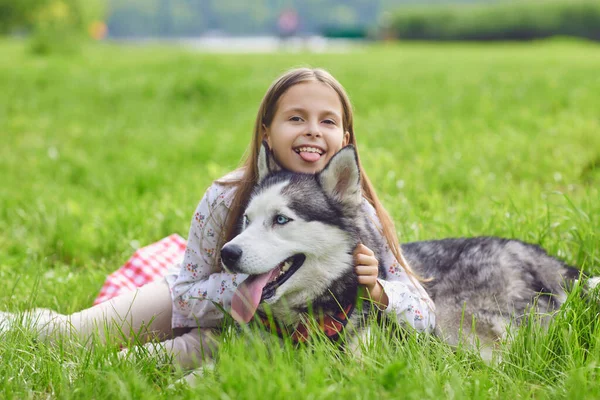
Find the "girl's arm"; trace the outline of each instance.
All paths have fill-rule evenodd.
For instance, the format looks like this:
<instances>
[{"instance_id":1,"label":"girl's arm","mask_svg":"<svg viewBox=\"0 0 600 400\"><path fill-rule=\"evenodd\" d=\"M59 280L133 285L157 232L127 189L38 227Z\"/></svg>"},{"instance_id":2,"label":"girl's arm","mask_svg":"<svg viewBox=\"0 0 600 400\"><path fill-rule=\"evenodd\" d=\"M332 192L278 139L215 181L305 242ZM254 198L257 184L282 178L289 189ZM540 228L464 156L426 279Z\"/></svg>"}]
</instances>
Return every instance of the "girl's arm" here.
<instances>
[{"instance_id":1,"label":"girl's arm","mask_svg":"<svg viewBox=\"0 0 600 400\"><path fill-rule=\"evenodd\" d=\"M396 259L386 242L384 252L381 256L383 264L386 268L386 279L381 279L371 282L377 274L377 269L372 267L377 265L377 261L372 251L364 246L359 245L355 251L356 267L359 279L363 279L370 291L372 298L385 313L396 314L399 323L406 323L420 332L432 332L435 326L435 305L418 280L408 275ZM365 208L371 219L377 232L381 233L380 223L372 206L365 201ZM369 273L373 277L368 277Z\"/></svg>"},{"instance_id":2,"label":"girl's arm","mask_svg":"<svg viewBox=\"0 0 600 400\"><path fill-rule=\"evenodd\" d=\"M246 276L223 272L219 262L219 241L220 235L224 235L224 224L228 213L230 197L233 189L227 188L214 183L206 192L199 204L192 219L185 254L178 273L171 285L171 291L174 304L173 327L213 327L219 325L223 318L222 308L226 310L230 308L232 296L238 285Z\"/></svg>"},{"instance_id":3,"label":"girl's arm","mask_svg":"<svg viewBox=\"0 0 600 400\"><path fill-rule=\"evenodd\" d=\"M435 327L435 307L431 299L422 286L416 279L409 276L399 264L390 249L386 245L386 251L383 256L383 260L384 264L387 268L386 273L386 279L377 279L388 299L388 306L383 311L397 316L399 322L405 322L418 331L423 332L432 332Z\"/></svg>"}]
</instances>

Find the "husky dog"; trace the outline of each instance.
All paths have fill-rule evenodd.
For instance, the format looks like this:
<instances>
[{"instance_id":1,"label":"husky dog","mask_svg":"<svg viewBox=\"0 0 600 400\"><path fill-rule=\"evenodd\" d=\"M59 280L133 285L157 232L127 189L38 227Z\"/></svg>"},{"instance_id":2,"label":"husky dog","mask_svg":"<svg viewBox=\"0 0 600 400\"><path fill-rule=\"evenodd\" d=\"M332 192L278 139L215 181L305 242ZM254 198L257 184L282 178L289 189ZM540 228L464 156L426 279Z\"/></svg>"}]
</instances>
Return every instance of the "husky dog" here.
<instances>
[{"instance_id":1,"label":"husky dog","mask_svg":"<svg viewBox=\"0 0 600 400\"><path fill-rule=\"evenodd\" d=\"M244 213L240 234L222 247L221 258L226 270L250 275L244 283L246 305L231 305L239 320L246 322L268 309L277 324L284 327L298 327L309 311L323 315L333 315L334 329L342 328L347 323L341 315L348 317L352 326L359 326L365 321L361 312L348 316L357 301L359 286L354 272L353 251L358 243L363 243L377 254L382 254L384 243L364 214L357 157L353 147L347 146L334 155L323 171L314 175L283 171L276 163L267 147L264 143L259 156L259 181ZM565 286L579 277L580 271L550 256L540 247L519 241L492 237L476 237L415 242L403 244L400 249L417 276L431 279L423 284L436 305L436 334L451 345L456 345L463 339L489 345L504 336L510 323L519 323L533 304L544 315L557 309L566 299ZM379 259L379 274L382 278L387 267Z\"/></svg>"}]
</instances>

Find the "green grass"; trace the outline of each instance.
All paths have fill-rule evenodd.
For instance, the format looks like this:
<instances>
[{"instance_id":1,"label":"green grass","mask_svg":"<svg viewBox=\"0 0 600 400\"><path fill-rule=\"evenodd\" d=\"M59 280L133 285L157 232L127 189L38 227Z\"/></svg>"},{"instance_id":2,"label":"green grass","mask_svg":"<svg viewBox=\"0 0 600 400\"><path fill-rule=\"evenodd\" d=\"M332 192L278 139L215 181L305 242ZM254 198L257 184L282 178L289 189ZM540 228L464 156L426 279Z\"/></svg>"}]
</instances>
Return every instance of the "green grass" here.
<instances>
[{"instance_id":1,"label":"green grass","mask_svg":"<svg viewBox=\"0 0 600 400\"><path fill-rule=\"evenodd\" d=\"M165 47L89 46L76 55L31 56L21 42L0 41L0 264L0 309L14 311L46 306L67 314L91 305L107 274L120 266L138 246L148 244L174 232L186 237L194 207L211 181L235 167L249 141L257 107L269 83L284 70L299 64L326 67L344 84L353 100L359 149L364 166L396 223L402 241L470 235L500 235L538 243L552 253L592 274L600 274L600 46L560 40L525 44L409 44L368 47L341 54L203 55ZM223 349L214 372L207 374L196 389L168 388L179 376L150 358L118 362L113 346L97 346L91 352L74 346L47 346L20 332L11 332L0 340L0 398L167 398L172 397L259 398L599 398L600 332L597 307L573 296L546 332L533 323L517 331L512 345L503 347L503 363L488 366L468 350L455 352L430 337L390 339L378 335L362 361L338 354L326 345L295 351L232 339Z\"/></svg>"}]
</instances>

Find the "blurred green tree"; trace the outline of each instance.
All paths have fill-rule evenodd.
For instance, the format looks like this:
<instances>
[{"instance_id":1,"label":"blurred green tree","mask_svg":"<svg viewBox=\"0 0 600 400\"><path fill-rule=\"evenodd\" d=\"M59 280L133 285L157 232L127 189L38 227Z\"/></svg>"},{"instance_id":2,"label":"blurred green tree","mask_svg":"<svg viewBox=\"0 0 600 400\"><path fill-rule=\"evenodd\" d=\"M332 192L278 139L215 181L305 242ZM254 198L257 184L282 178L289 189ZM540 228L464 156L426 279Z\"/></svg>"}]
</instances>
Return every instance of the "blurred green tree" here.
<instances>
[{"instance_id":1,"label":"blurred green tree","mask_svg":"<svg viewBox=\"0 0 600 400\"><path fill-rule=\"evenodd\" d=\"M17 1L13 0L0 0L0 34L6 34L16 30L19 31L28 29L32 23L32 12L47 0L21 0Z\"/></svg>"},{"instance_id":2,"label":"blurred green tree","mask_svg":"<svg viewBox=\"0 0 600 400\"><path fill-rule=\"evenodd\" d=\"M10 34L17 33L31 35L31 49L37 53L45 53L60 50L75 50L78 46L78 42L90 36L91 25L106 20L106 0L0 0L0 34Z\"/></svg>"}]
</instances>

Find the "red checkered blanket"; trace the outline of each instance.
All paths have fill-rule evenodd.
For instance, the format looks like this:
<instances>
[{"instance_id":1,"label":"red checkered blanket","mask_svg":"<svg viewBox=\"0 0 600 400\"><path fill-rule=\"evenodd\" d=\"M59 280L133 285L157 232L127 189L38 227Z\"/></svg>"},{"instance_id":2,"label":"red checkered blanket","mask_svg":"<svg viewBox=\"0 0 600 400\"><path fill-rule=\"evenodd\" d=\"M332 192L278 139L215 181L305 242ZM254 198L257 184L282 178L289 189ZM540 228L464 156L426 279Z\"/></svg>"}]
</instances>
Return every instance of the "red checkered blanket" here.
<instances>
[{"instance_id":1,"label":"red checkered blanket","mask_svg":"<svg viewBox=\"0 0 600 400\"><path fill-rule=\"evenodd\" d=\"M157 242L139 249L131 257L123 266L108 276L100 292L94 302L94 304L98 304L117 296L125 292L133 290L146 284L165 276L169 266L181 261L186 247L186 240L176 234L173 234Z\"/></svg>"}]
</instances>

